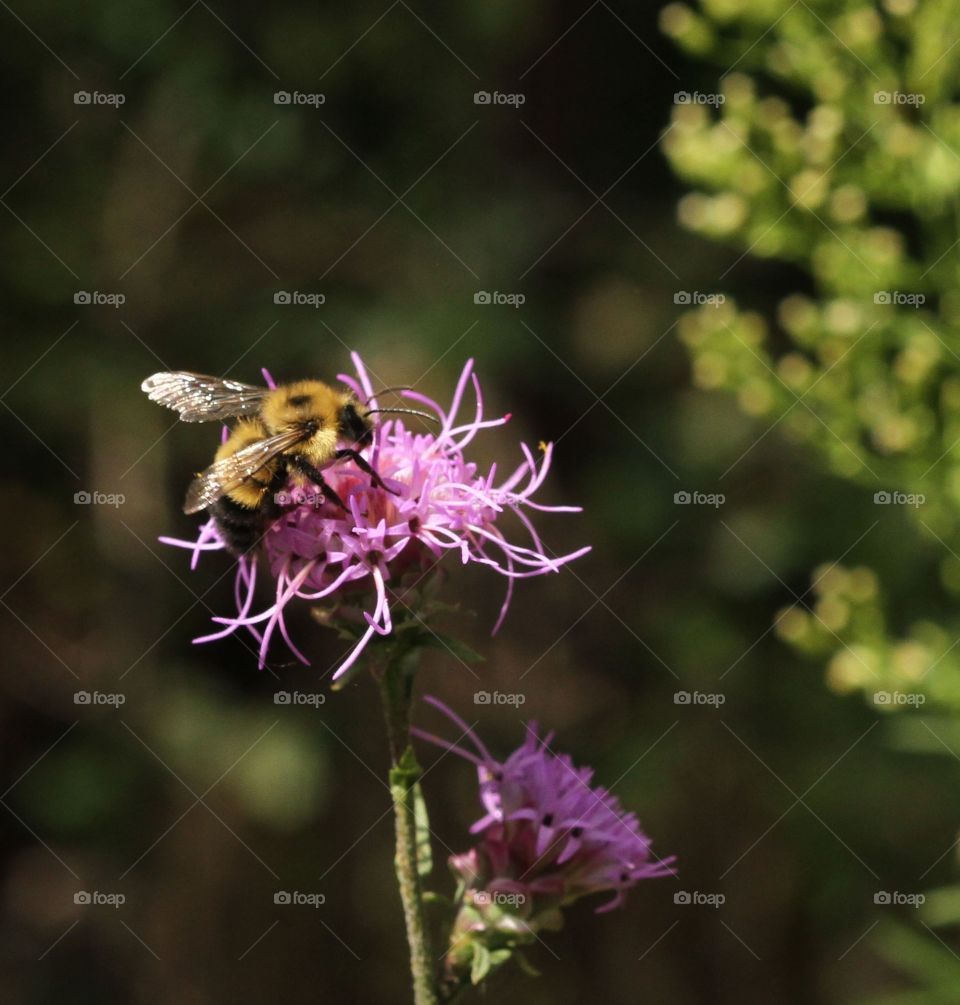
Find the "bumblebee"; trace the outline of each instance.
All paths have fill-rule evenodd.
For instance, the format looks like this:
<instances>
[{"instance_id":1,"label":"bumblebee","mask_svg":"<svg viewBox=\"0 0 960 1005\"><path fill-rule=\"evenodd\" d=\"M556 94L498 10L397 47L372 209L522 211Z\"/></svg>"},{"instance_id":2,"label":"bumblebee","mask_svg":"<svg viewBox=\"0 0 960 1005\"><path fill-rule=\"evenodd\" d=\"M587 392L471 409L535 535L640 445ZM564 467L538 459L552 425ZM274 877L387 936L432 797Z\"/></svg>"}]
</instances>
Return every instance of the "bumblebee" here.
<instances>
[{"instance_id":1,"label":"bumblebee","mask_svg":"<svg viewBox=\"0 0 960 1005\"><path fill-rule=\"evenodd\" d=\"M374 426L370 416L378 412L397 412L433 418L414 409L369 409L348 390L339 390L319 380L304 380L269 388L182 371L157 373L147 378L140 387L151 400L177 411L183 422L238 420L209 467L195 477L187 492L183 512L190 514L206 510L214 520L223 540L235 555L253 551L268 524L282 512L274 497L292 480L316 484L326 499L346 510L344 502L323 477L322 469L348 457L370 477L373 485L389 490L360 452L372 442Z\"/></svg>"}]
</instances>

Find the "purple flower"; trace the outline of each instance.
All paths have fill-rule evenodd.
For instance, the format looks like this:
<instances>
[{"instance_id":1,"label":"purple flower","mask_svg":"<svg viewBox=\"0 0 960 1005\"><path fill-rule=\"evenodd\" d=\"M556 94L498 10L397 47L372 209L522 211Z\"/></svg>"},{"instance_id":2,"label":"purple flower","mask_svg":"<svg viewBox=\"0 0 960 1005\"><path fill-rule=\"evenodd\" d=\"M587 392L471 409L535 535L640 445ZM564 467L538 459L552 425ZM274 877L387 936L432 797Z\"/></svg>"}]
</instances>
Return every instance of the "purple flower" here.
<instances>
[{"instance_id":1,"label":"purple flower","mask_svg":"<svg viewBox=\"0 0 960 1005\"><path fill-rule=\"evenodd\" d=\"M481 740L459 716L434 697L425 698L462 729L471 746L460 746L415 728L413 734L453 752L476 765L483 813L470 829L480 840L470 852L450 857L450 866L461 881L461 905L451 945L453 967L467 962L470 938L531 937L536 930L561 926L560 908L590 893L613 892L613 898L597 909L602 913L623 903L625 892L640 880L674 874L673 859L656 858L635 814L624 811L618 799L606 789L592 784L593 770L575 767L569 755L551 752L552 733L539 737L536 722L529 723L523 744L503 761L495 760Z\"/></svg>"},{"instance_id":2,"label":"purple flower","mask_svg":"<svg viewBox=\"0 0 960 1005\"><path fill-rule=\"evenodd\" d=\"M257 641L260 667L264 666L270 644L277 631L300 661L309 663L292 642L283 616L286 608L293 600L332 601L345 618L360 604L358 639L333 676L335 681L354 664L373 637L392 633L392 603L397 600L397 587L411 588L429 575L447 552L456 552L464 565L472 561L489 567L507 579L506 595L493 631L498 629L508 608L515 580L557 571L566 563L590 551L589 546L559 557L548 555L526 511L579 512L579 507L541 505L532 499L549 471L553 446L543 443L541 460L522 442L523 463L497 485L495 463L484 474L463 452L480 431L505 424L511 416L484 420L481 390L470 359L462 371L449 410L416 391L405 391L404 396L425 406L439 420L439 431L416 432L394 417L379 424L368 458L391 491L371 485L371 479L349 461L326 468L324 477L348 508L348 513L317 495L315 490L289 485L284 513L264 533L261 552L274 583L273 601L261 611L254 608L259 563L254 555L238 559L235 586L237 614L212 619L223 628L193 641L209 642L246 628ZM225 549L212 520L206 521L194 542L161 537L164 543L192 550L191 568L195 567L202 552ZM361 398L375 404L375 392L359 354L352 354L357 376L338 375ZM529 539L521 544L508 539L500 524L508 511L516 516ZM469 387L476 397L472 417L463 420L458 415Z\"/></svg>"}]
</instances>

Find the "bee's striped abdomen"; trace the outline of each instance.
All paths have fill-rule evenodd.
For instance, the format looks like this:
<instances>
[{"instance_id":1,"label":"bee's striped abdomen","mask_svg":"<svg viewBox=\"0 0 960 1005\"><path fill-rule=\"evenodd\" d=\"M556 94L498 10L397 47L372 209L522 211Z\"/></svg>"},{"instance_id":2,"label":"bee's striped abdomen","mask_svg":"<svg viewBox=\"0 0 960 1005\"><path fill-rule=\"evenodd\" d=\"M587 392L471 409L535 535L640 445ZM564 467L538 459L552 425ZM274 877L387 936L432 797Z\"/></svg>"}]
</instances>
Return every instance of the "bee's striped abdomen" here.
<instances>
[{"instance_id":1,"label":"bee's striped abdomen","mask_svg":"<svg viewBox=\"0 0 960 1005\"><path fill-rule=\"evenodd\" d=\"M255 548L267 525L261 509L252 509L239 505L225 495L213 503L208 510L216 525L218 533L230 551L239 556L249 552Z\"/></svg>"}]
</instances>

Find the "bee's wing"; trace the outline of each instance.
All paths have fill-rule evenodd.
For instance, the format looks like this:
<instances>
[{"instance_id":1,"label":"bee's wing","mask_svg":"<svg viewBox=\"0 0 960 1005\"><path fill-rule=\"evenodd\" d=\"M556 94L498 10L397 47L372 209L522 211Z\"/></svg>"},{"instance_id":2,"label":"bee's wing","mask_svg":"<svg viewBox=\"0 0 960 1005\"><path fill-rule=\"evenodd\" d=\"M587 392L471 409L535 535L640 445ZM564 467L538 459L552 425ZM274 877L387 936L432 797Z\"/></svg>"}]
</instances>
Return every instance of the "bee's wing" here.
<instances>
[{"instance_id":1,"label":"bee's wing","mask_svg":"<svg viewBox=\"0 0 960 1005\"><path fill-rule=\"evenodd\" d=\"M221 420L232 417L256 413L269 390L232 380L182 371L156 373L143 381L141 388L151 400L179 412L181 420L188 422Z\"/></svg>"},{"instance_id":2,"label":"bee's wing","mask_svg":"<svg viewBox=\"0 0 960 1005\"><path fill-rule=\"evenodd\" d=\"M189 487L184 506L184 513L191 514L205 509L262 468L278 455L310 435L306 429L296 428L253 443L232 454L217 461L196 477Z\"/></svg>"}]
</instances>

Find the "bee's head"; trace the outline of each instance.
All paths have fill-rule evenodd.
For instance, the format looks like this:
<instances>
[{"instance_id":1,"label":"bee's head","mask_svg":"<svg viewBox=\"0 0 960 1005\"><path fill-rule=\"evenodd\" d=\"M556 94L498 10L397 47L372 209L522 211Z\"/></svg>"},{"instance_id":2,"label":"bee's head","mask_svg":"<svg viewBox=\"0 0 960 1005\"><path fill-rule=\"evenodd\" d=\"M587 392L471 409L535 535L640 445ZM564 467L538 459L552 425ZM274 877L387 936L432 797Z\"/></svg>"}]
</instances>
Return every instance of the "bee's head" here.
<instances>
[{"instance_id":1,"label":"bee's head","mask_svg":"<svg viewBox=\"0 0 960 1005\"><path fill-rule=\"evenodd\" d=\"M350 397L341 407L338 414L338 429L342 440L360 448L370 445L373 435L373 424L366 414L361 412L357 402Z\"/></svg>"}]
</instances>

